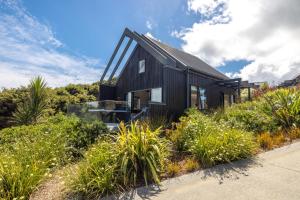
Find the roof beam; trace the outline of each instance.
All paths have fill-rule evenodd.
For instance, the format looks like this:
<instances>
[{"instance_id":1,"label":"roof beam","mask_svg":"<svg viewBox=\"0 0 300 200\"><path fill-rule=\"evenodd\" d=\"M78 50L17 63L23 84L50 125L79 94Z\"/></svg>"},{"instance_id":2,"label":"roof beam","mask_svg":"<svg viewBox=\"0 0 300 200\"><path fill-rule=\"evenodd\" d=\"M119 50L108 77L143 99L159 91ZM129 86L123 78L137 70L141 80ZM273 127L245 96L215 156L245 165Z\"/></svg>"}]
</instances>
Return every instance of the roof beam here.
<instances>
[{"instance_id":1,"label":"roof beam","mask_svg":"<svg viewBox=\"0 0 300 200\"><path fill-rule=\"evenodd\" d=\"M108 70L110 67L119 49L125 37L125 32L123 32L123 33L112 55L110 58L110 59L102 75L100 80L100 84L102 83L105 77L107 72L108 72Z\"/></svg>"},{"instance_id":2,"label":"roof beam","mask_svg":"<svg viewBox=\"0 0 300 200\"><path fill-rule=\"evenodd\" d=\"M111 83L111 81L114 75L122 61L125 55L133 40L131 37L127 43L127 44L122 53L118 61L111 74L109 78L108 82Z\"/></svg>"}]
</instances>

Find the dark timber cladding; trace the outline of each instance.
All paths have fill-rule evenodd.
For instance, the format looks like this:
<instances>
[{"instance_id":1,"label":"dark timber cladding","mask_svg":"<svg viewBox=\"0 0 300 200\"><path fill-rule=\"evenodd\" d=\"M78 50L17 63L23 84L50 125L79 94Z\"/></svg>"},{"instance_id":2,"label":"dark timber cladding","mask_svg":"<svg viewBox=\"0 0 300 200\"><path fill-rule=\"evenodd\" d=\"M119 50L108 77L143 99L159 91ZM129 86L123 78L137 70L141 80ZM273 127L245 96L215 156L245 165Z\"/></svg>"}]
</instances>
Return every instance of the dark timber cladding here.
<instances>
[{"instance_id":1,"label":"dark timber cladding","mask_svg":"<svg viewBox=\"0 0 300 200\"><path fill-rule=\"evenodd\" d=\"M149 37L133 32L126 28L102 75L100 82L100 100L129 100L127 95L132 94L132 113L144 106L148 106L150 116L165 115L176 118L182 114L186 108L190 107L192 100L195 105L202 109L205 102L205 109L214 108L225 105L229 101L238 97L240 88L241 79L230 79L226 76L198 58L187 53L169 46ZM112 80L133 40L137 43L134 49L123 68L117 80L116 84L111 83ZM104 85L103 82L123 41L126 37L130 38L111 72L108 81L109 85ZM192 95L191 87L196 88L197 92ZM140 72L140 60L145 68ZM154 101L151 95L156 95Z\"/></svg>"}]
</instances>

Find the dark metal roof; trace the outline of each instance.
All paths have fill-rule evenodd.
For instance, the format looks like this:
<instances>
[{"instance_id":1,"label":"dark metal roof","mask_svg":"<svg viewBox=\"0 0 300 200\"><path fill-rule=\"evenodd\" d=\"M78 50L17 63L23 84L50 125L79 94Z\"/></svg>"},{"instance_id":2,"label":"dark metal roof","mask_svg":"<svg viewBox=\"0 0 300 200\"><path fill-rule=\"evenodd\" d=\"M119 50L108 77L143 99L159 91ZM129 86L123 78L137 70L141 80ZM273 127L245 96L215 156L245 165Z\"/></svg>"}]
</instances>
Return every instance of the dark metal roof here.
<instances>
[{"instance_id":1,"label":"dark metal roof","mask_svg":"<svg viewBox=\"0 0 300 200\"><path fill-rule=\"evenodd\" d=\"M206 63L197 57L195 56L167 45L147 36L144 36L148 39L155 45L167 53L184 66L186 67L190 67L191 69L204 74L212 76L218 78L228 80L226 79L230 79L225 75Z\"/></svg>"}]
</instances>

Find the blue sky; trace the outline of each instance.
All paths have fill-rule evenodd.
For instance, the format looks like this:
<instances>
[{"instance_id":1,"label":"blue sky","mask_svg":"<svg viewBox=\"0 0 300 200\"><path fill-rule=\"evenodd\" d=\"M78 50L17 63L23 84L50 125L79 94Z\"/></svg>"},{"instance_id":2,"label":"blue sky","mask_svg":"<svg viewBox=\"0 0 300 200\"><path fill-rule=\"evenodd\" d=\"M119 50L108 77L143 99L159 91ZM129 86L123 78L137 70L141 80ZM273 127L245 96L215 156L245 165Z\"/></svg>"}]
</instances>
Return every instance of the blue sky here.
<instances>
[{"instance_id":1,"label":"blue sky","mask_svg":"<svg viewBox=\"0 0 300 200\"><path fill-rule=\"evenodd\" d=\"M295 27L284 28L276 24L280 19L272 23L266 14L263 14L264 6L274 11L278 8L282 8L284 1L280 0L272 8L268 4L269 0L262 4L262 10L257 9L258 0L246 0L242 3L236 0L128 0L101 1L97 0L82 1L78 0L60 1L56 0L0 0L0 87L15 87L26 84L31 77L41 75L45 77L50 86L59 86L71 83L90 83L98 80L125 26L142 34L149 33L163 42L191 53L199 57L228 75L254 81L261 81L267 76L269 81L279 81L291 77L293 69L298 69L300 59L295 55L277 56L287 49L300 50L292 44L299 44L299 39L288 41L288 45L282 46L283 43L287 44L287 37L294 39L290 34L296 34ZM284 24L295 23L293 13L289 7L296 7L297 0L287 0L287 12L282 11L282 17L287 20ZM269 24L274 24L270 28L273 32L262 29L264 21ZM251 21L253 13L261 19L261 21ZM275 41L278 36L274 32L280 32L283 39ZM268 34L270 38L262 38L261 33ZM278 60L272 61L275 56ZM298 10L293 11L298 14ZM275 63L280 63L281 67Z\"/></svg>"}]
</instances>

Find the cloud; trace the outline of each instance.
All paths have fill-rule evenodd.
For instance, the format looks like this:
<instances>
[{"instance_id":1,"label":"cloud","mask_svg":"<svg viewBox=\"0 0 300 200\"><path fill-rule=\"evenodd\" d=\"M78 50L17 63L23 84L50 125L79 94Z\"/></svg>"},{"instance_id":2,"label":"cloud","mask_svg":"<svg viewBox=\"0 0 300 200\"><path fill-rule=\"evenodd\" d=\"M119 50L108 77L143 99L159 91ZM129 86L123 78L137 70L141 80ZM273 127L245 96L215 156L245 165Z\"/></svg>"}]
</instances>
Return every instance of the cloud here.
<instances>
[{"instance_id":1,"label":"cloud","mask_svg":"<svg viewBox=\"0 0 300 200\"><path fill-rule=\"evenodd\" d=\"M148 32L144 35L150 38L154 39L158 41L162 41L160 40L154 36L149 32Z\"/></svg>"},{"instance_id":2,"label":"cloud","mask_svg":"<svg viewBox=\"0 0 300 200\"><path fill-rule=\"evenodd\" d=\"M263 0L188 0L188 7L189 11L199 14L202 18L190 27L173 31L172 35L183 40L182 49L203 59L207 62L214 66L222 66L228 61L247 60L252 62L241 69L237 74L245 80L256 81L261 81L278 82L292 78L300 73L300 19L299 15L300 11L300 0Z\"/></svg>"},{"instance_id":3,"label":"cloud","mask_svg":"<svg viewBox=\"0 0 300 200\"><path fill-rule=\"evenodd\" d=\"M38 75L42 75L50 86L58 86L65 85L69 83L90 83L98 80L100 75L101 69L96 67L100 65L99 60L76 54L65 51L65 45L55 37L55 35L50 27L42 23L25 10L21 2L10 0L0 0L0 87L15 87L28 84L29 80L33 77Z\"/></svg>"},{"instance_id":4,"label":"cloud","mask_svg":"<svg viewBox=\"0 0 300 200\"><path fill-rule=\"evenodd\" d=\"M146 27L150 30L152 30L153 26L153 25L150 20L147 20L146 23Z\"/></svg>"}]
</instances>

